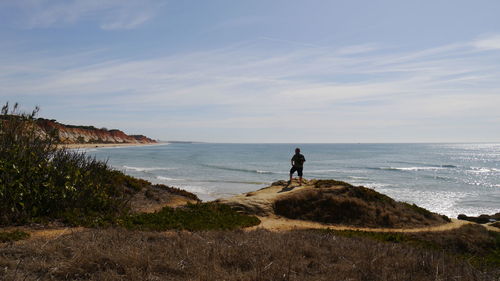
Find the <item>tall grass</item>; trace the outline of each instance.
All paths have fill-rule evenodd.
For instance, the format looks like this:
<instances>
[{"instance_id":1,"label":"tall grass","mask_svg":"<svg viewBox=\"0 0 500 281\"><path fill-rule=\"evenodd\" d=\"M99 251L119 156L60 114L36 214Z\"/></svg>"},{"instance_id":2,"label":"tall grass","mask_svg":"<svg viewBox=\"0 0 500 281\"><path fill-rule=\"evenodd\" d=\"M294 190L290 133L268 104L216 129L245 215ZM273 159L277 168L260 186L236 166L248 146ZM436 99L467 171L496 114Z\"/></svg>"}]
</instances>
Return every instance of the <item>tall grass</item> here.
<instances>
[{"instance_id":1,"label":"tall grass","mask_svg":"<svg viewBox=\"0 0 500 281\"><path fill-rule=\"evenodd\" d=\"M72 223L98 224L107 219L122 214L126 209L126 202L123 181L123 174L112 170L104 163L81 153L57 147L58 140L56 131L48 132L40 130L35 124L38 107L30 113L21 112L17 104L11 106L7 103L1 108L0 119L0 224L18 224L43 219L60 219Z\"/></svg>"}]
</instances>

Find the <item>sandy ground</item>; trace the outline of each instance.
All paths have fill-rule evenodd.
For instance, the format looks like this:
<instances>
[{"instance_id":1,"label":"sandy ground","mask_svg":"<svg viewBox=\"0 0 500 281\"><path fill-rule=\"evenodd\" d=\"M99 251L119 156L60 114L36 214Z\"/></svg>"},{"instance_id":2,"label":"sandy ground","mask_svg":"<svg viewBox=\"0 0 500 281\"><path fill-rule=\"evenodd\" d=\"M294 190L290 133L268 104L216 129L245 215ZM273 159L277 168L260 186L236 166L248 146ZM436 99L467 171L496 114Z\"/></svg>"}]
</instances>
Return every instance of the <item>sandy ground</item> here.
<instances>
[{"instance_id":1,"label":"sandy ground","mask_svg":"<svg viewBox=\"0 0 500 281\"><path fill-rule=\"evenodd\" d=\"M332 225L309 221L295 220L277 216L270 216L266 217L259 217L261 224L247 229L247 230L266 229L272 231L285 231L297 229L319 229L342 230L351 230L373 232L384 232L405 233L428 232L435 232L453 230L467 224L474 224L471 222L454 219L449 223L437 226L417 228L369 228L355 227L343 225Z\"/></svg>"},{"instance_id":2,"label":"sandy ground","mask_svg":"<svg viewBox=\"0 0 500 281\"><path fill-rule=\"evenodd\" d=\"M304 180L303 186L299 186L297 182L293 182L288 186L285 187L281 185L269 186L256 191L250 192L216 200L217 202L229 205L238 210L244 211L251 214L255 214L259 216L266 217L273 214L273 208L272 206L274 202L283 196L291 194L301 190L313 188L310 182Z\"/></svg>"},{"instance_id":3,"label":"sandy ground","mask_svg":"<svg viewBox=\"0 0 500 281\"><path fill-rule=\"evenodd\" d=\"M144 146L163 145L167 143L162 142L160 143L110 143L106 143L98 144L100 143L86 144L67 144L61 145L61 147L70 148L68 149L88 148L92 148L113 147L125 147L140 146Z\"/></svg>"}]
</instances>

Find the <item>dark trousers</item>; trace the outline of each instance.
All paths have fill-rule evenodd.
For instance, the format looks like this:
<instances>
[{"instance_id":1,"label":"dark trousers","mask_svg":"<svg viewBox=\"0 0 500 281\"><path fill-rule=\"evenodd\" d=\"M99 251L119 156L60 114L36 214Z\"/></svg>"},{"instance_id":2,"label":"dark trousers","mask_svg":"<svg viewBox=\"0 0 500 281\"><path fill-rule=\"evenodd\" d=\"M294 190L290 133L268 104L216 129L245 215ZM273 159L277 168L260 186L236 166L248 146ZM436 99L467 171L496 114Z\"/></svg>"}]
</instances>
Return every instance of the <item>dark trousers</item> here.
<instances>
[{"instance_id":1,"label":"dark trousers","mask_svg":"<svg viewBox=\"0 0 500 281\"><path fill-rule=\"evenodd\" d=\"M298 172L298 176L301 177L302 177L303 173L303 167L299 167L293 166L292 167L290 171L290 175L294 175L292 174L296 171Z\"/></svg>"}]
</instances>

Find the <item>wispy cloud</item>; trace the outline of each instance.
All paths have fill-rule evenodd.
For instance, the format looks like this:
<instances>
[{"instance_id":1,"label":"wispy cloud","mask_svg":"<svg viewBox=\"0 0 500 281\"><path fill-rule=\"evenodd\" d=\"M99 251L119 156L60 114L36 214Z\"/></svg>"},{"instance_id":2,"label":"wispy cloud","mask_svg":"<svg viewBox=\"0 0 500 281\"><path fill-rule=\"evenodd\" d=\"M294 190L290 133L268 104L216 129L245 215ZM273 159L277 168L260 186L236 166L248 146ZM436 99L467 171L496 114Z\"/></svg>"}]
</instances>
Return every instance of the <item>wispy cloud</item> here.
<instances>
[{"instance_id":1,"label":"wispy cloud","mask_svg":"<svg viewBox=\"0 0 500 281\"><path fill-rule=\"evenodd\" d=\"M496 63L500 58L500 52L487 48L478 49L476 40L421 50L402 52L390 52L374 45L348 46L340 48L323 48L295 45L286 52L260 52L269 40L261 40L247 45L194 53L139 59L106 60L98 53L86 53L60 59L24 59L22 54L13 55L0 66L0 93L13 93L6 96L13 101L16 96L31 100L41 97L53 107L71 108L75 111L95 110L100 123L104 113L118 127L126 128L133 125L158 128L153 134L161 130L185 134L203 129L224 130L248 129L248 137L257 130L274 130L268 141L283 141L295 136L295 140L312 141L306 137L293 135L295 131L314 132L314 141L338 141L368 137L384 140L396 137L399 131L401 140L411 140L425 134L426 140L453 139L464 132L449 132L457 122L464 122L463 130L491 127L498 119L497 107L500 102L500 66ZM126 120L119 122L124 112L136 114L135 121ZM496 42L496 36L479 39L485 42Z\"/></svg>"},{"instance_id":2,"label":"wispy cloud","mask_svg":"<svg viewBox=\"0 0 500 281\"><path fill-rule=\"evenodd\" d=\"M484 37L473 42L473 44L476 48L484 50L500 50L500 35L494 35L492 36Z\"/></svg>"},{"instance_id":3,"label":"wispy cloud","mask_svg":"<svg viewBox=\"0 0 500 281\"><path fill-rule=\"evenodd\" d=\"M363 44L361 45L355 45L342 48L341 48L336 52L340 55L354 55L371 52L376 50L380 48L375 44Z\"/></svg>"},{"instance_id":4,"label":"wispy cloud","mask_svg":"<svg viewBox=\"0 0 500 281\"><path fill-rule=\"evenodd\" d=\"M73 24L82 21L92 21L102 28L107 30L116 29L131 29L141 25L155 16L157 9L163 5L165 1L157 0L18 0L8 3L0 3L0 7L16 9L20 16L17 20L20 25L26 28L44 28L62 25Z\"/></svg>"}]
</instances>

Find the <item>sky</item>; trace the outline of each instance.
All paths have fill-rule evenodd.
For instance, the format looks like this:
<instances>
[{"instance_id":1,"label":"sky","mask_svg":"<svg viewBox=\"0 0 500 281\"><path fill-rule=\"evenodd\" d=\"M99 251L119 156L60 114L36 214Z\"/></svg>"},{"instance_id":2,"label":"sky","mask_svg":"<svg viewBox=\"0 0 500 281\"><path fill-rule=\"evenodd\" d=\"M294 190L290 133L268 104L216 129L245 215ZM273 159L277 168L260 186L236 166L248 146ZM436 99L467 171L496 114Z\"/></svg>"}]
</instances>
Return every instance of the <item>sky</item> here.
<instances>
[{"instance_id":1,"label":"sky","mask_svg":"<svg viewBox=\"0 0 500 281\"><path fill-rule=\"evenodd\" d=\"M218 142L344 143L389 142L500 142L500 0L436 0L402 1L352 0L348 1L232 0L0 0L0 103L17 102L27 111L40 106L39 116L67 124L117 128L131 134L144 134L155 139Z\"/></svg>"}]
</instances>

